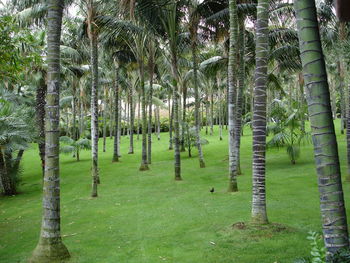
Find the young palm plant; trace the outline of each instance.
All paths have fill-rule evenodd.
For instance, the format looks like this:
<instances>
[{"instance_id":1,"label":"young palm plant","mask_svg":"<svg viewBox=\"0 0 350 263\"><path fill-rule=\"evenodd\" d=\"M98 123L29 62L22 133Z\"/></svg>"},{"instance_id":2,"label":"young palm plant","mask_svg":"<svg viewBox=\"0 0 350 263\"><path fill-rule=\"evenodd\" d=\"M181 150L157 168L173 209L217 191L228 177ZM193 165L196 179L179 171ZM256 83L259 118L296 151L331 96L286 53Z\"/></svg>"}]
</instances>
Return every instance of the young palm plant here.
<instances>
[{"instance_id":1,"label":"young palm plant","mask_svg":"<svg viewBox=\"0 0 350 263\"><path fill-rule=\"evenodd\" d=\"M83 150L89 150L91 149L91 145L90 140L89 140L85 138L81 138L77 140L75 140L67 136L61 136L60 139L60 141L63 145L60 146L60 153L67 154L73 154L73 156L75 156L77 161L80 161L80 151Z\"/></svg>"}]
</instances>

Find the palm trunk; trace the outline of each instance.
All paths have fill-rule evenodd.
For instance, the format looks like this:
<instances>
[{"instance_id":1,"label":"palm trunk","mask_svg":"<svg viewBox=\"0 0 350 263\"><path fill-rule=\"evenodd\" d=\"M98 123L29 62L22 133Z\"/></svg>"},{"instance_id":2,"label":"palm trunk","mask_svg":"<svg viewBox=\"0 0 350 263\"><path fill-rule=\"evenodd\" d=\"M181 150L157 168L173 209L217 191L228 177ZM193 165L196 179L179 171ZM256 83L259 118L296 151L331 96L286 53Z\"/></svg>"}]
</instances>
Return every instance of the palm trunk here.
<instances>
[{"instance_id":1,"label":"palm trunk","mask_svg":"<svg viewBox=\"0 0 350 263\"><path fill-rule=\"evenodd\" d=\"M43 186L43 211L40 238L38 244L33 253L29 261L30 263L45 262L58 262L70 257L69 253L61 238L60 223L60 187L59 164L59 99L60 77L60 44L61 30L63 11L63 1L55 0L50 0L48 3L48 18L47 47L48 80L46 102L46 113L45 142L47 146L45 156L45 172Z\"/></svg>"},{"instance_id":2,"label":"palm trunk","mask_svg":"<svg viewBox=\"0 0 350 263\"><path fill-rule=\"evenodd\" d=\"M349 181L350 181L350 104L350 85L349 83L348 88L349 102L348 106L348 110L347 127L346 131L347 139L347 173L346 180Z\"/></svg>"},{"instance_id":3,"label":"palm trunk","mask_svg":"<svg viewBox=\"0 0 350 263\"><path fill-rule=\"evenodd\" d=\"M187 92L187 88L185 84L183 86L183 96L182 100L183 102L182 121L181 138L181 152L182 152L186 151L185 146L185 132L186 114L186 108Z\"/></svg>"},{"instance_id":4,"label":"palm trunk","mask_svg":"<svg viewBox=\"0 0 350 263\"><path fill-rule=\"evenodd\" d=\"M147 125L146 104L146 97L144 75L144 63L141 58L139 62L140 72L140 83L141 89L142 109L142 155L141 164L139 170L142 171L149 170L147 159Z\"/></svg>"},{"instance_id":5,"label":"palm trunk","mask_svg":"<svg viewBox=\"0 0 350 263\"><path fill-rule=\"evenodd\" d=\"M268 22L269 15L268 11L269 5L269 0L258 0L256 35L256 63L255 78L254 99L253 118L252 122L253 128L253 187L252 210L252 222L260 224L264 224L268 223L266 208L265 168L266 144L266 101L267 79L268 47L268 33L269 35Z\"/></svg>"},{"instance_id":6,"label":"palm trunk","mask_svg":"<svg viewBox=\"0 0 350 263\"><path fill-rule=\"evenodd\" d=\"M134 152L134 116L134 108L133 95L133 90L131 87L130 92L130 126L130 141L129 150L128 154L133 154Z\"/></svg>"},{"instance_id":7,"label":"palm trunk","mask_svg":"<svg viewBox=\"0 0 350 263\"><path fill-rule=\"evenodd\" d=\"M137 140L139 140L140 128L140 119L141 115L140 117L141 113L140 115L141 107L141 98L139 93L138 98L138 113L137 128Z\"/></svg>"},{"instance_id":8,"label":"palm trunk","mask_svg":"<svg viewBox=\"0 0 350 263\"><path fill-rule=\"evenodd\" d=\"M98 165L98 141L99 137L98 120L98 57L98 47L97 30L96 25L94 21L95 17L95 9L94 5L93 0L88 0L88 33L90 42L91 68L92 79L91 98L91 128L92 150L92 170L91 168L92 176L92 188L91 197L97 197L97 186L99 182Z\"/></svg>"},{"instance_id":9,"label":"palm trunk","mask_svg":"<svg viewBox=\"0 0 350 263\"><path fill-rule=\"evenodd\" d=\"M119 126L120 124L119 119L120 113L119 115L120 110L119 99L119 82L118 84L119 76L119 68L116 61L115 62L115 75L114 84L115 92L114 118L115 123L114 134L114 148L112 162L119 162Z\"/></svg>"},{"instance_id":10,"label":"palm trunk","mask_svg":"<svg viewBox=\"0 0 350 263\"><path fill-rule=\"evenodd\" d=\"M153 84L154 66L155 68L154 61L154 55L155 51L154 48L154 44L151 40L149 47L149 53L150 53L148 66L149 70L150 85L148 106L149 107L148 112L148 143L147 147L148 153L147 158L148 164L152 164L152 124L153 126L152 119L152 113L153 101L152 103L153 97Z\"/></svg>"},{"instance_id":11,"label":"palm trunk","mask_svg":"<svg viewBox=\"0 0 350 263\"><path fill-rule=\"evenodd\" d=\"M103 152L106 152L106 145L107 129L107 89L105 86L104 94L103 105L104 103L103 112Z\"/></svg>"},{"instance_id":12,"label":"palm trunk","mask_svg":"<svg viewBox=\"0 0 350 263\"><path fill-rule=\"evenodd\" d=\"M194 113L195 117L195 128L196 144L198 151L199 162L200 168L205 168L205 162L204 160L202 148L200 134L200 129L202 121L200 119L200 104L198 78L198 69L197 46L197 35L199 19L194 14L194 22L192 23L193 27L192 26L190 30L191 36L191 49L192 53L193 71L194 97L195 95L195 109Z\"/></svg>"},{"instance_id":13,"label":"palm trunk","mask_svg":"<svg viewBox=\"0 0 350 263\"><path fill-rule=\"evenodd\" d=\"M318 184L320 196L320 206L323 225L323 233L325 245L329 254L332 254L341 249L349 249L349 244L347 222L342 185L337 143L331 110L329 89L327 79L327 75L318 27L317 15L314 1L302 0L295 0L294 4L296 13L302 64L304 77L306 85L306 98L308 105L313 143L314 145L314 154L318 179Z\"/></svg>"},{"instance_id":14,"label":"palm trunk","mask_svg":"<svg viewBox=\"0 0 350 263\"><path fill-rule=\"evenodd\" d=\"M180 133L179 112L179 98L178 93L179 95L178 86L178 80L179 80L177 64L177 59L175 51L172 51L172 72L174 80L173 81L173 110L174 132L174 164L175 180L182 180L181 175L181 167L180 146Z\"/></svg>"},{"instance_id":15,"label":"palm trunk","mask_svg":"<svg viewBox=\"0 0 350 263\"><path fill-rule=\"evenodd\" d=\"M161 126L160 119L160 111L159 106L156 107L157 117L157 136L159 142L160 139Z\"/></svg>"},{"instance_id":16,"label":"palm trunk","mask_svg":"<svg viewBox=\"0 0 350 263\"><path fill-rule=\"evenodd\" d=\"M242 112L243 94L245 83L244 84L245 72L244 56L245 54L245 36L244 19L240 17L239 22L239 36L238 40L239 54L239 59L238 63L239 67L238 74L238 83L236 111L236 117L235 136L234 141L235 139L235 153L237 165L237 175L242 175L240 164L240 154L242 122Z\"/></svg>"},{"instance_id":17,"label":"palm trunk","mask_svg":"<svg viewBox=\"0 0 350 263\"><path fill-rule=\"evenodd\" d=\"M170 103L170 99L171 97L169 93L168 97L169 107L169 150L172 150L173 148L173 124L174 108L174 103Z\"/></svg>"},{"instance_id":18,"label":"palm trunk","mask_svg":"<svg viewBox=\"0 0 350 263\"><path fill-rule=\"evenodd\" d=\"M229 54L228 77L228 125L229 157L229 186L228 191L233 192L238 191L237 180L237 159L235 143L235 135L236 117L235 115L237 95L237 69L238 39L238 23L237 8L237 4L236 0L229 0L230 24L230 41Z\"/></svg>"},{"instance_id":19,"label":"palm trunk","mask_svg":"<svg viewBox=\"0 0 350 263\"><path fill-rule=\"evenodd\" d=\"M36 97L36 119L38 130L38 142L39 154L41 161L42 172L42 176L44 176L45 168L45 107L46 103L45 99L47 90L47 87L44 78L44 76L41 82L37 88Z\"/></svg>"},{"instance_id":20,"label":"palm trunk","mask_svg":"<svg viewBox=\"0 0 350 263\"><path fill-rule=\"evenodd\" d=\"M210 135L212 136L214 132L214 97L213 93L214 93L212 89L210 95L211 96L210 103Z\"/></svg>"}]
</instances>

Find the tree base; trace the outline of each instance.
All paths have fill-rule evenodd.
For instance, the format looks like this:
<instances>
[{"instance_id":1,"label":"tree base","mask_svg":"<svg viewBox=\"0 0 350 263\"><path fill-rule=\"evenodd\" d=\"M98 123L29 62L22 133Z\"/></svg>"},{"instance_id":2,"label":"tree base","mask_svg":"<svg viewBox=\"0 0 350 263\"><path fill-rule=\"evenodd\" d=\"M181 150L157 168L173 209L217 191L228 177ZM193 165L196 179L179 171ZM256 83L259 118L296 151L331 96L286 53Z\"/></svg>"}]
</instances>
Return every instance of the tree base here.
<instances>
[{"instance_id":1,"label":"tree base","mask_svg":"<svg viewBox=\"0 0 350 263\"><path fill-rule=\"evenodd\" d=\"M255 214L257 215L252 215L251 222L252 224L259 225L265 225L269 224L267 217L265 214Z\"/></svg>"},{"instance_id":2,"label":"tree base","mask_svg":"<svg viewBox=\"0 0 350 263\"><path fill-rule=\"evenodd\" d=\"M228 190L226 191L231 192L238 192L238 188L237 183L234 183L230 182L229 185Z\"/></svg>"},{"instance_id":3,"label":"tree base","mask_svg":"<svg viewBox=\"0 0 350 263\"><path fill-rule=\"evenodd\" d=\"M128 154L134 154L134 151L129 151Z\"/></svg>"},{"instance_id":4,"label":"tree base","mask_svg":"<svg viewBox=\"0 0 350 263\"><path fill-rule=\"evenodd\" d=\"M30 259L29 258L29 263L62 263L70 257L68 250L61 240L60 242L53 244L41 244L39 243L33 252L33 253Z\"/></svg>"},{"instance_id":5,"label":"tree base","mask_svg":"<svg viewBox=\"0 0 350 263\"><path fill-rule=\"evenodd\" d=\"M205 168L206 166L205 167L205 162L202 160L200 160L200 168Z\"/></svg>"},{"instance_id":6,"label":"tree base","mask_svg":"<svg viewBox=\"0 0 350 263\"><path fill-rule=\"evenodd\" d=\"M175 181L182 181L182 180L181 176L175 176Z\"/></svg>"},{"instance_id":7,"label":"tree base","mask_svg":"<svg viewBox=\"0 0 350 263\"><path fill-rule=\"evenodd\" d=\"M148 164L141 164L140 169L139 167L139 171L145 171L149 170Z\"/></svg>"}]
</instances>

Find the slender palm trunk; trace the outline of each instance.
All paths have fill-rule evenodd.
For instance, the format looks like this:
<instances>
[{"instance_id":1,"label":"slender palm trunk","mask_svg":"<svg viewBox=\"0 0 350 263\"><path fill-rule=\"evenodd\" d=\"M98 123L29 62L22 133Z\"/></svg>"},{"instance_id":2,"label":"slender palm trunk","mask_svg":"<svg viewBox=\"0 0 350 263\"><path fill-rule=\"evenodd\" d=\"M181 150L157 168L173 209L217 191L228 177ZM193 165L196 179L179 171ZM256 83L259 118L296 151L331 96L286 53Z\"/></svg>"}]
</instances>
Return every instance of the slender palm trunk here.
<instances>
[{"instance_id":1,"label":"slender palm trunk","mask_svg":"<svg viewBox=\"0 0 350 263\"><path fill-rule=\"evenodd\" d=\"M157 119L157 138L159 142L160 139L161 126L160 119L160 111L159 106L156 107Z\"/></svg>"},{"instance_id":2,"label":"slender palm trunk","mask_svg":"<svg viewBox=\"0 0 350 263\"><path fill-rule=\"evenodd\" d=\"M38 130L38 142L39 154L41 161L42 172L42 176L44 176L45 168L45 107L46 103L45 99L47 90L47 87L44 78L44 76L37 88L36 95L36 119Z\"/></svg>"},{"instance_id":3,"label":"slender palm trunk","mask_svg":"<svg viewBox=\"0 0 350 263\"><path fill-rule=\"evenodd\" d=\"M348 95L349 99L348 104L348 110L347 127L346 131L347 139L347 173L346 180L349 181L350 181L350 104L350 83L348 86Z\"/></svg>"},{"instance_id":4,"label":"slender palm trunk","mask_svg":"<svg viewBox=\"0 0 350 263\"><path fill-rule=\"evenodd\" d=\"M253 118L252 122L253 128L253 187L252 210L252 222L260 224L264 224L268 223L266 208L265 168L266 144L266 127L267 123L266 118L266 101L267 79L268 47L268 35L269 31L268 26L268 18L269 0L258 0L256 32L256 63L255 78L254 99Z\"/></svg>"},{"instance_id":5,"label":"slender palm trunk","mask_svg":"<svg viewBox=\"0 0 350 263\"><path fill-rule=\"evenodd\" d=\"M185 83L183 86L183 95L182 99L183 103L182 120L181 139L181 152L182 152L186 151L185 146L185 131L186 117L186 113L187 107L186 109L187 92L187 87Z\"/></svg>"},{"instance_id":6,"label":"slender palm trunk","mask_svg":"<svg viewBox=\"0 0 350 263\"><path fill-rule=\"evenodd\" d=\"M130 126L130 141L129 150L128 154L133 154L134 152L134 119L135 115L134 111L133 90L131 87L130 92Z\"/></svg>"},{"instance_id":7,"label":"slender palm trunk","mask_svg":"<svg viewBox=\"0 0 350 263\"><path fill-rule=\"evenodd\" d=\"M212 136L214 132L214 93L212 89L211 88L210 97L211 95L210 104L210 135Z\"/></svg>"},{"instance_id":8,"label":"slender palm trunk","mask_svg":"<svg viewBox=\"0 0 350 263\"><path fill-rule=\"evenodd\" d=\"M172 71L174 80L173 81L173 110L174 132L174 160L175 158L174 164L175 180L182 180L181 175L181 167L180 146L180 138L179 107L179 97L178 84L179 76L178 77L177 59L176 54L173 50L172 59Z\"/></svg>"},{"instance_id":9,"label":"slender palm trunk","mask_svg":"<svg viewBox=\"0 0 350 263\"><path fill-rule=\"evenodd\" d=\"M140 83L141 89L142 109L142 155L141 164L139 170L142 171L149 170L147 158L147 125L146 104L146 94L145 90L144 71L144 64L142 60L142 58L139 62L140 72Z\"/></svg>"},{"instance_id":10,"label":"slender palm trunk","mask_svg":"<svg viewBox=\"0 0 350 263\"><path fill-rule=\"evenodd\" d=\"M296 13L300 47L306 91L306 98L308 105L316 166L320 198L320 206L323 225L323 233L325 245L329 254L333 254L338 250L343 248L345 249L349 248L348 230L342 185L338 152L338 148L332 116L330 101L330 97L326 70L319 32L316 9L314 1L300 0L294 2Z\"/></svg>"},{"instance_id":11,"label":"slender palm trunk","mask_svg":"<svg viewBox=\"0 0 350 263\"><path fill-rule=\"evenodd\" d=\"M242 112L243 94L245 83L244 84L245 72L244 56L245 54L245 36L244 19L240 16L239 23L239 32L238 45L239 53L238 55L239 59L238 63L239 67L238 72L238 88L237 93L236 114L235 137L235 151L237 166L237 175L242 175L240 163L240 154L242 122Z\"/></svg>"},{"instance_id":12,"label":"slender palm trunk","mask_svg":"<svg viewBox=\"0 0 350 263\"><path fill-rule=\"evenodd\" d=\"M114 100L115 98L114 109L114 118L115 123L114 134L114 148L112 162L119 162L119 128L120 124L119 119L120 113L119 115L120 110L119 99L119 82L118 84L119 76L119 68L117 62L115 61L115 71L114 88L115 92Z\"/></svg>"},{"instance_id":13,"label":"slender palm trunk","mask_svg":"<svg viewBox=\"0 0 350 263\"><path fill-rule=\"evenodd\" d=\"M103 152L106 152L106 146L107 128L107 95L107 89L106 86L104 91L103 108Z\"/></svg>"},{"instance_id":14,"label":"slender palm trunk","mask_svg":"<svg viewBox=\"0 0 350 263\"><path fill-rule=\"evenodd\" d=\"M194 22L191 24L193 25L190 30L191 36L191 49L192 53L193 71L194 97L195 95L195 109L194 113L195 117L195 128L196 144L198 151L199 162L200 168L205 168L205 163L202 148L200 134L201 121L200 120L200 111L199 113L200 107L199 89L198 80L198 69L197 46L197 38L199 18L197 18L194 14Z\"/></svg>"},{"instance_id":15,"label":"slender palm trunk","mask_svg":"<svg viewBox=\"0 0 350 263\"><path fill-rule=\"evenodd\" d=\"M140 128L140 122L141 112L140 114L141 108L141 99L140 94L139 92L138 99L138 105L137 109L138 107L137 124L137 140L139 140Z\"/></svg>"},{"instance_id":16,"label":"slender palm trunk","mask_svg":"<svg viewBox=\"0 0 350 263\"><path fill-rule=\"evenodd\" d=\"M237 69L238 39L238 23L237 8L237 4L236 0L229 0L230 24L230 42L229 53L228 76L228 130L229 152L229 186L228 191L233 192L238 191L237 178L237 151L235 143L236 115L237 85Z\"/></svg>"},{"instance_id":17,"label":"slender palm trunk","mask_svg":"<svg viewBox=\"0 0 350 263\"><path fill-rule=\"evenodd\" d=\"M48 3L48 29L47 38L48 52L47 56L48 72L48 81L46 101L46 114L45 141L47 145L45 155L45 172L43 186L43 211L40 238L38 244L33 253L29 261L30 263L53 262L60 261L70 257L69 253L61 238L60 223L60 187L59 164L59 105L60 71L60 44L61 30L63 11L63 1L57 0L50 0Z\"/></svg>"},{"instance_id":18,"label":"slender palm trunk","mask_svg":"<svg viewBox=\"0 0 350 263\"><path fill-rule=\"evenodd\" d=\"M149 48L149 52L150 54L148 66L149 70L150 84L149 89L149 93L148 108L149 106L148 113L148 143L147 147L148 153L147 158L148 164L152 164L152 131L153 125L152 121L153 95L153 84L154 66L155 68L154 61L154 54L155 50L153 44L155 43L150 42Z\"/></svg>"},{"instance_id":19,"label":"slender palm trunk","mask_svg":"<svg viewBox=\"0 0 350 263\"><path fill-rule=\"evenodd\" d=\"M94 21L95 17L95 9L93 0L88 0L88 33L90 42L91 68L92 79L91 98L91 123L92 155L92 170L91 168L92 176L92 188L91 197L97 197L97 186L99 182L98 155L98 142L99 138L98 119L98 63L98 40L96 24Z\"/></svg>"},{"instance_id":20,"label":"slender palm trunk","mask_svg":"<svg viewBox=\"0 0 350 263\"><path fill-rule=\"evenodd\" d=\"M168 97L169 107L169 150L172 150L173 148L173 123L174 109L174 105L173 101L172 104L170 101L171 97L169 93Z\"/></svg>"}]
</instances>

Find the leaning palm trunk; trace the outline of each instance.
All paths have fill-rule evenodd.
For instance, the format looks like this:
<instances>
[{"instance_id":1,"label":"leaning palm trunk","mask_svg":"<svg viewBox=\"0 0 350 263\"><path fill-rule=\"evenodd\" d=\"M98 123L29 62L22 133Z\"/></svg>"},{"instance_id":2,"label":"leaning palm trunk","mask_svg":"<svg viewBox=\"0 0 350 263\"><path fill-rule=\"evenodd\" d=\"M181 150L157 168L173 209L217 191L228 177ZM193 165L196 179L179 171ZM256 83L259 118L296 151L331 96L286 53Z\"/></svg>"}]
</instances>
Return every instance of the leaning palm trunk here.
<instances>
[{"instance_id":1,"label":"leaning palm trunk","mask_svg":"<svg viewBox=\"0 0 350 263\"><path fill-rule=\"evenodd\" d=\"M268 26L268 16L269 0L258 0L256 34L256 67L255 74L254 103L252 124L253 126L253 186L252 209L252 221L256 223L263 224L268 223L266 208L265 170L266 142L266 101L267 79L268 47L268 35L269 31Z\"/></svg>"},{"instance_id":2,"label":"leaning palm trunk","mask_svg":"<svg viewBox=\"0 0 350 263\"><path fill-rule=\"evenodd\" d=\"M97 32L96 23L94 22L95 16L95 9L94 5L93 0L88 0L88 33L90 42L91 56L91 71L92 77L91 100L91 123L92 155L92 170L91 168L92 176L92 188L91 197L97 197L97 186L99 182L98 165L98 141L99 137L98 120L98 47Z\"/></svg>"},{"instance_id":3,"label":"leaning palm trunk","mask_svg":"<svg viewBox=\"0 0 350 263\"><path fill-rule=\"evenodd\" d=\"M323 225L323 233L325 245L329 254L333 254L340 249L349 249L349 244L347 222L342 186L338 152L338 148L332 116L330 101L330 97L324 58L319 33L315 2L306 0L296 0L294 4L296 13L300 47L301 57L306 88L306 98L308 105L312 136L314 147L314 154L318 179L318 184L320 196L320 206Z\"/></svg>"},{"instance_id":4,"label":"leaning palm trunk","mask_svg":"<svg viewBox=\"0 0 350 263\"><path fill-rule=\"evenodd\" d=\"M244 19L240 17L239 22L239 36L238 40L239 54L239 59L238 63L239 67L238 72L238 88L237 93L236 114L235 137L235 153L237 165L237 175L241 175L240 158L240 153L242 122L242 107L243 97L245 72L244 56L245 52L245 36Z\"/></svg>"},{"instance_id":5,"label":"leaning palm trunk","mask_svg":"<svg viewBox=\"0 0 350 263\"><path fill-rule=\"evenodd\" d=\"M140 83L141 89L142 109L141 108L142 116L142 154L141 165L139 169L140 171L149 170L147 159L147 125L146 104L146 94L145 90L144 73L144 64L142 60L142 58L139 62L140 72Z\"/></svg>"},{"instance_id":6,"label":"leaning palm trunk","mask_svg":"<svg viewBox=\"0 0 350 263\"><path fill-rule=\"evenodd\" d=\"M200 168L205 168L205 162L204 160L202 148L200 134L200 115L199 117L200 104L198 78L198 70L197 47L197 35L199 19L196 15L193 15L193 18L192 27L190 28L191 38L192 62L193 60L193 82L194 86L195 104L195 109L194 113L195 117L195 128L196 144L198 151L199 162Z\"/></svg>"},{"instance_id":7,"label":"leaning palm trunk","mask_svg":"<svg viewBox=\"0 0 350 263\"><path fill-rule=\"evenodd\" d=\"M119 162L119 132L120 124L119 119L120 113L119 115L120 110L119 99L119 85L118 81L119 75L119 69L118 65L116 61L114 61L115 67L115 75L114 84L115 92L114 115L115 120L114 135L114 148L112 162Z\"/></svg>"},{"instance_id":8,"label":"leaning palm trunk","mask_svg":"<svg viewBox=\"0 0 350 263\"><path fill-rule=\"evenodd\" d=\"M237 97L237 65L238 41L238 23L237 8L237 4L236 0L229 0L230 24L230 42L229 53L228 76L228 124L229 158L229 186L228 191L233 192L238 191L237 180L237 159L235 143L235 116L235 105Z\"/></svg>"},{"instance_id":9,"label":"leaning palm trunk","mask_svg":"<svg viewBox=\"0 0 350 263\"><path fill-rule=\"evenodd\" d=\"M47 38L48 52L47 56L48 72L48 81L46 103L46 122L45 131L46 135L45 172L43 186L43 211L40 238L38 243L29 262L33 263L50 262L57 262L69 257L69 253L61 238L60 223L60 188L59 165L59 99L60 77L60 43L63 8L63 1L57 0L50 0L48 3L48 29Z\"/></svg>"},{"instance_id":10,"label":"leaning palm trunk","mask_svg":"<svg viewBox=\"0 0 350 263\"><path fill-rule=\"evenodd\" d=\"M39 154L41 161L42 170L42 174L44 177L45 167L45 104L46 106L45 98L47 90L47 87L44 78L40 81L40 82L36 92L36 119L38 130L38 142Z\"/></svg>"}]
</instances>

